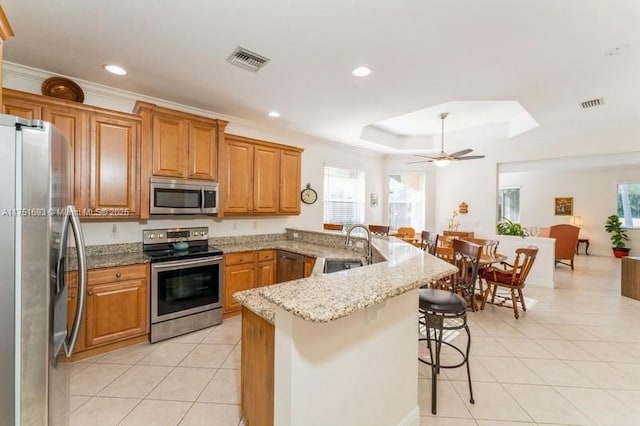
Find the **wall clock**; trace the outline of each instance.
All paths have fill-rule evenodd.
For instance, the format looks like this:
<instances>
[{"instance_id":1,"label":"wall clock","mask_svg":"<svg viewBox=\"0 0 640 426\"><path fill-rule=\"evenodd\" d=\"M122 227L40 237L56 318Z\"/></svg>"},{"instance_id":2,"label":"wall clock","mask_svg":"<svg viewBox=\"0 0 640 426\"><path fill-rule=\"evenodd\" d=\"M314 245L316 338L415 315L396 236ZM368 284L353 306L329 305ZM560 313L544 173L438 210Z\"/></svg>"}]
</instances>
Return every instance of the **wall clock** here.
<instances>
[{"instance_id":1,"label":"wall clock","mask_svg":"<svg viewBox=\"0 0 640 426\"><path fill-rule=\"evenodd\" d=\"M312 189L310 184L309 183L305 186L307 187L301 191L301 200L306 204L314 204L317 200L318 196L316 190Z\"/></svg>"}]
</instances>

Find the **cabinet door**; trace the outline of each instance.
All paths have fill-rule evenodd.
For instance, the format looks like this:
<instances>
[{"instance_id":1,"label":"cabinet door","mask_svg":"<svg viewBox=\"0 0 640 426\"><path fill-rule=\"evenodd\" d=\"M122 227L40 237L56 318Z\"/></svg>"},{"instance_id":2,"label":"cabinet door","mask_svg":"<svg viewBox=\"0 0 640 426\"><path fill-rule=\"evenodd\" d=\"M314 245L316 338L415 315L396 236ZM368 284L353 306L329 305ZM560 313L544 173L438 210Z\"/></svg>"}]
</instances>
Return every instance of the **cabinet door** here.
<instances>
[{"instance_id":1,"label":"cabinet door","mask_svg":"<svg viewBox=\"0 0 640 426\"><path fill-rule=\"evenodd\" d=\"M242 307L232 296L236 292L248 289L255 287L256 279L256 269L255 262L251 264L244 264L228 266L225 266L224 299L224 312L226 313L238 310Z\"/></svg>"},{"instance_id":2,"label":"cabinet door","mask_svg":"<svg viewBox=\"0 0 640 426\"><path fill-rule=\"evenodd\" d=\"M271 285L275 283L276 273L276 265L275 260L270 260L272 261L267 261L258 263L257 278L257 287Z\"/></svg>"},{"instance_id":3,"label":"cabinet door","mask_svg":"<svg viewBox=\"0 0 640 426\"><path fill-rule=\"evenodd\" d=\"M316 259L315 257L305 256L304 263L304 276L305 278L311 276L313 269L315 265Z\"/></svg>"},{"instance_id":4,"label":"cabinet door","mask_svg":"<svg viewBox=\"0 0 640 426\"><path fill-rule=\"evenodd\" d=\"M259 213L275 213L278 211L279 177L280 149L256 145L254 148L254 166L253 171L254 175L253 196L253 211Z\"/></svg>"},{"instance_id":5,"label":"cabinet door","mask_svg":"<svg viewBox=\"0 0 640 426\"><path fill-rule=\"evenodd\" d=\"M10 97L5 96L3 100L3 113L20 117L27 119L42 119L42 106L34 103L17 99Z\"/></svg>"},{"instance_id":6,"label":"cabinet door","mask_svg":"<svg viewBox=\"0 0 640 426\"><path fill-rule=\"evenodd\" d=\"M89 287L86 304L86 334L87 346L101 345L127 338L143 335L148 332L148 310L149 302L146 279L141 278L125 281L93 285Z\"/></svg>"},{"instance_id":7,"label":"cabinet door","mask_svg":"<svg viewBox=\"0 0 640 426\"><path fill-rule=\"evenodd\" d=\"M282 150L280 161L280 185L279 208L280 213L289 214L300 214L301 163L301 152Z\"/></svg>"},{"instance_id":8,"label":"cabinet door","mask_svg":"<svg viewBox=\"0 0 640 426\"><path fill-rule=\"evenodd\" d=\"M186 177L187 131L184 120L166 115L158 114L154 114L152 122L153 175L158 176L181 178Z\"/></svg>"},{"instance_id":9,"label":"cabinet door","mask_svg":"<svg viewBox=\"0 0 640 426\"><path fill-rule=\"evenodd\" d=\"M217 151L216 134L217 130L215 126L196 122L189 122L189 139L188 156L189 162L188 177L198 179L213 180L217 180Z\"/></svg>"},{"instance_id":10,"label":"cabinet door","mask_svg":"<svg viewBox=\"0 0 640 426\"><path fill-rule=\"evenodd\" d=\"M77 308L78 299L77 282L77 272L68 273L67 278L68 287L67 300L67 329L69 332L72 328ZM85 349L86 333L85 334L86 322L86 315L81 320L80 332L76 341L76 345L74 349L74 353L80 352Z\"/></svg>"},{"instance_id":11,"label":"cabinet door","mask_svg":"<svg viewBox=\"0 0 640 426\"><path fill-rule=\"evenodd\" d=\"M252 177L253 163L253 145L242 141L228 140L226 143L225 155L226 169L226 175L223 181L224 188L221 190L225 198L224 207L224 211L230 213L246 213L252 211L252 207L253 181Z\"/></svg>"},{"instance_id":12,"label":"cabinet door","mask_svg":"<svg viewBox=\"0 0 640 426\"><path fill-rule=\"evenodd\" d=\"M53 123L58 130L63 134L69 143L70 149L67 161L67 170L71 171L68 176L72 190L72 198L71 202L76 208L80 209L88 207L89 201L86 196L88 192L89 179L87 163L85 157L86 151L86 145L82 143L87 139L86 134L86 112L80 110L58 106L45 106L42 111L43 115L43 120Z\"/></svg>"},{"instance_id":13,"label":"cabinet door","mask_svg":"<svg viewBox=\"0 0 640 426\"><path fill-rule=\"evenodd\" d=\"M90 178L90 208L111 212L114 217L129 218L138 214L139 190L138 175L139 141L139 125L137 121L111 117L94 113L91 117Z\"/></svg>"}]
</instances>

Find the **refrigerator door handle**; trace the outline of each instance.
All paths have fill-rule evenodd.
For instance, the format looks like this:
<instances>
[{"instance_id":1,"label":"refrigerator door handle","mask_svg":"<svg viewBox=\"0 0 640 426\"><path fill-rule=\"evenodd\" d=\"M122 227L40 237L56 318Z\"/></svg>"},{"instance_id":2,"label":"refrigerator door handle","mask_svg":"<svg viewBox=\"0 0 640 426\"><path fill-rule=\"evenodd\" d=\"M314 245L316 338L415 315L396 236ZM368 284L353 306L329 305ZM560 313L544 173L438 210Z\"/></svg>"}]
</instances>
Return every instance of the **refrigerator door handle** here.
<instances>
[{"instance_id":1,"label":"refrigerator door handle","mask_svg":"<svg viewBox=\"0 0 640 426\"><path fill-rule=\"evenodd\" d=\"M77 253L78 273L78 290L77 305L73 325L71 329L71 333L65 341L64 347L66 356L70 357L73 353L80 329L81 320L84 313L87 284L87 263L84 242L84 238L76 210L73 206L69 205L66 210L74 237L75 245Z\"/></svg>"}]
</instances>

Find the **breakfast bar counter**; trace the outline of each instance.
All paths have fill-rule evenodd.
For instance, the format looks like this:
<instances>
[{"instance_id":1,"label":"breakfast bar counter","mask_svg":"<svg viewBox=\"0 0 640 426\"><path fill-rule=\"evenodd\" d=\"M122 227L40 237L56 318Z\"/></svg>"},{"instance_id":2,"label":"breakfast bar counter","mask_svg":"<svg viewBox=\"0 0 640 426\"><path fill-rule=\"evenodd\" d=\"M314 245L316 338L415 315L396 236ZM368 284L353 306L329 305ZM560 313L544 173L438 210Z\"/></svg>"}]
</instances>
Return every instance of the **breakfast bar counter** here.
<instances>
[{"instance_id":1,"label":"breakfast bar counter","mask_svg":"<svg viewBox=\"0 0 640 426\"><path fill-rule=\"evenodd\" d=\"M399 239L372 239L382 262L330 274L314 274L308 278L239 292L233 295L243 306L242 343L242 411L249 425L320 425L333 424L401 425L419 424L419 412L417 396L417 316L419 287L432 280L446 276L455 271L455 267ZM303 240L323 237L323 231L287 230ZM336 234L326 231L327 236Z\"/></svg>"}]
</instances>

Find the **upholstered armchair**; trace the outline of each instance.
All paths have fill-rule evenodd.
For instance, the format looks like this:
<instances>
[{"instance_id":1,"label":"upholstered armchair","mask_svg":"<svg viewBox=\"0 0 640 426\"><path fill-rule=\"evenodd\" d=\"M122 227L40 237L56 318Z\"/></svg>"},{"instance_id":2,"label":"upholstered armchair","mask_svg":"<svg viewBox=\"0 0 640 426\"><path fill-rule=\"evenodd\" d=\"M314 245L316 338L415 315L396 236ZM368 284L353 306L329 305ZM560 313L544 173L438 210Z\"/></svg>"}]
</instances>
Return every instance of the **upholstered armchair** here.
<instances>
[{"instance_id":1,"label":"upholstered armchair","mask_svg":"<svg viewBox=\"0 0 640 426\"><path fill-rule=\"evenodd\" d=\"M574 259L580 228L569 224L558 224L550 227L547 236L556 240L555 245L555 261L556 265L559 263L569 266L574 270Z\"/></svg>"}]
</instances>

